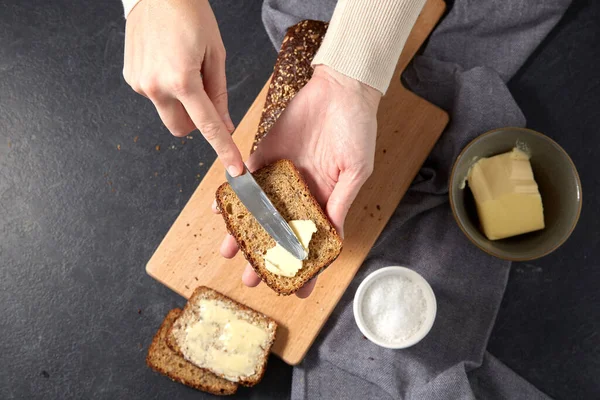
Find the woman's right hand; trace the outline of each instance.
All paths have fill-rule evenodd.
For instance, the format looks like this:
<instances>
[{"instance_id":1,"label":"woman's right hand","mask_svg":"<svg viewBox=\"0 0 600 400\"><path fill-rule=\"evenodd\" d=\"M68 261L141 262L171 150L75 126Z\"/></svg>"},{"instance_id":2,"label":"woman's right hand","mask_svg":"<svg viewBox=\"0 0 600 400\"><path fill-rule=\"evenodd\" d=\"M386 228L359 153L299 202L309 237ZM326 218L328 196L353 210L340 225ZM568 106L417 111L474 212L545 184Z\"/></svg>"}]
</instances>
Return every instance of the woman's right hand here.
<instances>
[{"instance_id":1,"label":"woman's right hand","mask_svg":"<svg viewBox=\"0 0 600 400\"><path fill-rule=\"evenodd\" d=\"M215 17L207 0L141 0L128 15L126 26L124 65L123 75L126 81L134 90L152 101L165 125L174 136L183 137L198 128L211 145L231 175L237 176L244 170L241 155L231 137L234 127L229 115L225 69L225 51Z\"/></svg>"}]
</instances>

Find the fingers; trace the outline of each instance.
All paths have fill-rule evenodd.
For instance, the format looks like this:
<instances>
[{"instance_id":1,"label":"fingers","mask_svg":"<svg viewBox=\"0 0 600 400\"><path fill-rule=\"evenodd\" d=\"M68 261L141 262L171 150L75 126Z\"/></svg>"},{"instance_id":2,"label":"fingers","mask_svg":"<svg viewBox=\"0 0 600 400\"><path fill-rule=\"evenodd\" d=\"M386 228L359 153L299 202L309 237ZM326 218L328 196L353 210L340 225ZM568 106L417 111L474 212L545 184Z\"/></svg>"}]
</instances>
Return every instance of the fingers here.
<instances>
[{"instance_id":1,"label":"fingers","mask_svg":"<svg viewBox=\"0 0 600 400\"><path fill-rule=\"evenodd\" d=\"M313 278L295 293L297 297L303 299L309 297L312 292L313 291L316 284L317 278Z\"/></svg>"},{"instance_id":2,"label":"fingers","mask_svg":"<svg viewBox=\"0 0 600 400\"><path fill-rule=\"evenodd\" d=\"M187 135L195 129L194 123L193 123L188 114L179 100L171 98L165 98L165 99L154 97L152 100L155 105L159 115L164 124L173 135L177 137L183 137Z\"/></svg>"},{"instance_id":3,"label":"fingers","mask_svg":"<svg viewBox=\"0 0 600 400\"><path fill-rule=\"evenodd\" d=\"M223 49L206 55L202 68L204 89L230 134L234 129L234 125L231 119L228 109L228 102L227 87L225 69L225 50Z\"/></svg>"},{"instance_id":4,"label":"fingers","mask_svg":"<svg viewBox=\"0 0 600 400\"><path fill-rule=\"evenodd\" d=\"M243 170L243 164L241 155L230 134L207 94L205 93L201 76L193 74L176 85L178 97L193 122L216 152L218 157L232 176L238 176Z\"/></svg>"},{"instance_id":5,"label":"fingers","mask_svg":"<svg viewBox=\"0 0 600 400\"><path fill-rule=\"evenodd\" d=\"M359 171L344 171L341 173L328 201L327 200L326 211L328 216L341 237L343 237L343 232L344 222L348 212L360 189L371 173L373 169L364 169Z\"/></svg>"},{"instance_id":6,"label":"fingers","mask_svg":"<svg viewBox=\"0 0 600 400\"><path fill-rule=\"evenodd\" d=\"M224 257L228 259L234 258L239 249L239 248L235 239L232 235L227 234L222 243L220 249L220 254Z\"/></svg>"},{"instance_id":7,"label":"fingers","mask_svg":"<svg viewBox=\"0 0 600 400\"><path fill-rule=\"evenodd\" d=\"M249 265L247 265L242 275L242 281L246 286L251 287L256 287L261 281L260 279L256 274L253 268Z\"/></svg>"}]
</instances>

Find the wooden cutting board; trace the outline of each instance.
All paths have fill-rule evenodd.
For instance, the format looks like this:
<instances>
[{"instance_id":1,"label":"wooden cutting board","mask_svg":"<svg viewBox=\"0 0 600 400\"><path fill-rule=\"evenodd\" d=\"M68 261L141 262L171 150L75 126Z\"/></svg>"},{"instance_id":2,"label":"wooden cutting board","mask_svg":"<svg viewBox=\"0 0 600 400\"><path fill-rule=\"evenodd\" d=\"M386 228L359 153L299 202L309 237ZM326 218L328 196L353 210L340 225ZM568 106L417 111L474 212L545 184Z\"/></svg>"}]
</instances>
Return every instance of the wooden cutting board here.
<instances>
[{"instance_id":1,"label":"wooden cutting board","mask_svg":"<svg viewBox=\"0 0 600 400\"><path fill-rule=\"evenodd\" d=\"M147 273L187 299L198 285L207 285L273 318L280 324L273 352L292 365L300 362L348 286L408 188L448 121L447 114L404 88L400 82L400 74L433 29L445 10L445 3L441 0L428 0L412 31L401 56L392 82L386 95L382 98L378 113L378 136L374 172L360 192L346 220L344 248L338 260L321 274L314 292L308 299L300 300L295 296L279 297L263 283L256 288L246 288L240 280L246 261L240 253L232 260L226 260L219 255L219 248L226 231L221 216L213 214L210 209L216 189L225 180L223 167L218 161L214 163L147 264ZM234 139L243 154L249 154L268 88L268 81L235 131Z\"/></svg>"}]
</instances>

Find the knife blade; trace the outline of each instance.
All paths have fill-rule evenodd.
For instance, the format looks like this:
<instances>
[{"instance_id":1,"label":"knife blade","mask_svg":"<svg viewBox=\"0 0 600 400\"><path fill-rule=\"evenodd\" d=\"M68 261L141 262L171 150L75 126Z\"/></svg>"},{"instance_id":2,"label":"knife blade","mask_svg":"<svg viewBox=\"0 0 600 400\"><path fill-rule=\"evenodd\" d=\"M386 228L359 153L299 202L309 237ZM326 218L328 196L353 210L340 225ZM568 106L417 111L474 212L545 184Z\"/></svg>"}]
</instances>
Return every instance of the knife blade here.
<instances>
[{"instance_id":1,"label":"knife blade","mask_svg":"<svg viewBox=\"0 0 600 400\"><path fill-rule=\"evenodd\" d=\"M226 170L226 179L240 200L258 222L273 239L296 258L302 260L306 260L308 254L294 233L289 225L280 214L262 189L256 182L246 166L244 164L244 173L234 178Z\"/></svg>"}]
</instances>

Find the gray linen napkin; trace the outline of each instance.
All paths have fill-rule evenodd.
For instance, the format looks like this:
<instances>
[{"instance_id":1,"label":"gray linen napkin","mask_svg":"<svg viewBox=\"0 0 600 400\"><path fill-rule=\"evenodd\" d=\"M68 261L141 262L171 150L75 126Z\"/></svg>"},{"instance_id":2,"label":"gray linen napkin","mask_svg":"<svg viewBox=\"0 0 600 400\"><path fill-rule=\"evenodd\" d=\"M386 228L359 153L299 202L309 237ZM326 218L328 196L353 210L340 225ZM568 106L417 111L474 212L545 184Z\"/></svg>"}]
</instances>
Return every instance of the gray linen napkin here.
<instances>
[{"instance_id":1,"label":"gray linen napkin","mask_svg":"<svg viewBox=\"0 0 600 400\"><path fill-rule=\"evenodd\" d=\"M450 123L349 288L301 365L293 370L292 399L547 399L545 395L485 351L507 282L510 264L487 255L469 243L453 220L447 200L448 176L454 159L468 142L485 131L502 126L524 126L526 120L505 85L559 20L570 4L570 0L535 2L524 0L456 0L448 13L433 33L422 55L417 56L403 76L406 84L414 92L449 112ZM402 265L414 269L429 281L437 297L438 309L436 321L429 335L416 346L403 350L383 349L366 340L355 325L352 310L352 299L359 283L371 272L388 265ZM263 21L274 46L278 48L287 27L305 18L329 20L336 1L298 0L264 0Z\"/></svg>"}]
</instances>

